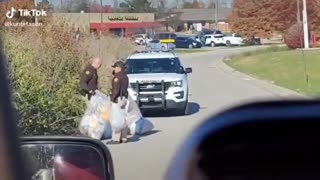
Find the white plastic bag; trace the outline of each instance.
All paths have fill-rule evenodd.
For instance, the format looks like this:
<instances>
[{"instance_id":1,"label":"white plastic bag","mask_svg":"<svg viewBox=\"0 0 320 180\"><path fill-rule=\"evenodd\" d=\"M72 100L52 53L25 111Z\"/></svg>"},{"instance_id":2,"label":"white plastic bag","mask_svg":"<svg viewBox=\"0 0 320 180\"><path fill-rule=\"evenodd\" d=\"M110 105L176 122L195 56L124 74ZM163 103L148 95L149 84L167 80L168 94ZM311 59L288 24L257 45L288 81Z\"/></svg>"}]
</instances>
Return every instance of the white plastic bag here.
<instances>
[{"instance_id":1,"label":"white plastic bag","mask_svg":"<svg viewBox=\"0 0 320 180\"><path fill-rule=\"evenodd\" d=\"M154 126L152 122L148 120L143 117L141 117L141 118L130 125L130 134L135 135L133 134L142 135L149 132L153 130Z\"/></svg>"},{"instance_id":2,"label":"white plastic bag","mask_svg":"<svg viewBox=\"0 0 320 180\"><path fill-rule=\"evenodd\" d=\"M112 137L112 128L109 122L106 122L106 125L104 133L102 137L102 139L108 139Z\"/></svg>"},{"instance_id":3,"label":"white plastic bag","mask_svg":"<svg viewBox=\"0 0 320 180\"><path fill-rule=\"evenodd\" d=\"M93 114L89 115L85 115L82 119L80 125L80 130L83 134L95 139L101 139L101 138L105 131L106 126L106 122L102 120L102 119L97 116Z\"/></svg>"},{"instance_id":4,"label":"white plastic bag","mask_svg":"<svg viewBox=\"0 0 320 180\"><path fill-rule=\"evenodd\" d=\"M126 113L125 108L123 109L120 107L123 105L124 101L128 101L125 99L118 98L118 103L112 103L111 107L111 111L110 116L111 114L110 120L111 126L113 131L118 131L126 127L127 126L126 119Z\"/></svg>"},{"instance_id":5,"label":"white plastic bag","mask_svg":"<svg viewBox=\"0 0 320 180\"><path fill-rule=\"evenodd\" d=\"M91 97L90 101L83 117L81 120L79 127L80 131L82 134L90 137L96 139L101 139L104 133L109 119L109 115L111 107L111 103L109 98L105 95L102 93L98 91L97 90L95 95Z\"/></svg>"},{"instance_id":6,"label":"white plastic bag","mask_svg":"<svg viewBox=\"0 0 320 180\"><path fill-rule=\"evenodd\" d=\"M130 95L128 98L128 100L125 110L126 108L126 119L128 126L131 126L131 124L143 117L141 112L137 104L131 97Z\"/></svg>"}]
</instances>

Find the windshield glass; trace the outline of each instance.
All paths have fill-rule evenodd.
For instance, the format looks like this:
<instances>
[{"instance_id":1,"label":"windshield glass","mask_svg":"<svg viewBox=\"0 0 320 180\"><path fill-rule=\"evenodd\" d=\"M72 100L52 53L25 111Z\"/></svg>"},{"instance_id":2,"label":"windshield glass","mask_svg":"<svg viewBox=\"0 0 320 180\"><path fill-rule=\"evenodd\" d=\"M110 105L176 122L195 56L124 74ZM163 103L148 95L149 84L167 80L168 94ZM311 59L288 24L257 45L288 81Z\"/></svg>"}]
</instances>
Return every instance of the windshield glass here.
<instances>
[{"instance_id":1,"label":"windshield glass","mask_svg":"<svg viewBox=\"0 0 320 180\"><path fill-rule=\"evenodd\" d=\"M181 68L179 62L180 61L176 58L160 58L158 59L129 59L127 62L128 69L127 72L129 74L152 73L179 73L181 72Z\"/></svg>"}]
</instances>

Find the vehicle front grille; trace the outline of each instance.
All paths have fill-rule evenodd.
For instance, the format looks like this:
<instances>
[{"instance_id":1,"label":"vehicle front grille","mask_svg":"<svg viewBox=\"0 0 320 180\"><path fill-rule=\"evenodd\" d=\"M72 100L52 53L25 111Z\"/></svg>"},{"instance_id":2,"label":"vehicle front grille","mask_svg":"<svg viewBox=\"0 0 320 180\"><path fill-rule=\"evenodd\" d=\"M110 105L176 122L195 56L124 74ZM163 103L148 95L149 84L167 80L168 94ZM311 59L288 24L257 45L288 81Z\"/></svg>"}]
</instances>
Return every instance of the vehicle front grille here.
<instances>
[{"instance_id":1,"label":"vehicle front grille","mask_svg":"<svg viewBox=\"0 0 320 180\"><path fill-rule=\"evenodd\" d=\"M144 84L139 84L139 92L149 92L162 91L162 84L160 83L142 83ZM166 82L165 81L164 86L165 91L167 91L169 88L171 84L170 82ZM137 91L138 84L136 83L130 83L131 86L134 91Z\"/></svg>"}]
</instances>

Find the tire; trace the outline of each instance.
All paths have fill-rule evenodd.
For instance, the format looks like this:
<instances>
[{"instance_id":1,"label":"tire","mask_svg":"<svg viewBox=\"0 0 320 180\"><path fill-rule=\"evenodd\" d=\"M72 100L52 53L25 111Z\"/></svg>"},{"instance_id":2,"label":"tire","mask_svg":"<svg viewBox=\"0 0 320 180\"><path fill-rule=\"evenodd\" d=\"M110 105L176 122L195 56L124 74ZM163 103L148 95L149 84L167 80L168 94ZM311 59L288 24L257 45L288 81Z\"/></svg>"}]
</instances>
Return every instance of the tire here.
<instances>
[{"instance_id":1,"label":"tire","mask_svg":"<svg viewBox=\"0 0 320 180\"><path fill-rule=\"evenodd\" d=\"M226 42L226 46L229 47L233 46L232 45L230 41L228 39Z\"/></svg>"},{"instance_id":2,"label":"tire","mask_svg":"<svg viewBox=\"0 0 320 180\"><path fill-rule=\"evenodd\" d=\"M144 45L144 44L143 40L140 40L140 45Z\"/></svg>"},{"instance_id":3,"label":"tire","mask_svg":"<svg viewBox=\"0 0 320 180\"><path fill-rule=\"evenodd\" d=\"M214 42L212 42L210 43L211 47L215 47L216 46Z\"/></svg>"},{"instance_id":4,"label":"tire","mask_svg":"<svg viewBox=\"0 0 320 180\"><path fill-rule=\"evenodd\" d=\"M189 49L192 49L193 47L192 43L191 45L190 43L188 46Z\"/></svg>"}]
</instances>

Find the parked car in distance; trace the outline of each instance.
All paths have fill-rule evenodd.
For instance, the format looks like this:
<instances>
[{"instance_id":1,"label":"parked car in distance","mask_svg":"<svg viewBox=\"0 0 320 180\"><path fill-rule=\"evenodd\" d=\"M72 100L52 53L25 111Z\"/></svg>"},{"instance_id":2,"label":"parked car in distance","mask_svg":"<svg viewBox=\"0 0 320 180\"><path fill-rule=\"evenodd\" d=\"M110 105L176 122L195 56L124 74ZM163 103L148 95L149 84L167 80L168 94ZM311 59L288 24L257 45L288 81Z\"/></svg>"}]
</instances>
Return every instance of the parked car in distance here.
<instances>
[{"instance_id":1,"label":"parked car in distance","mask_svg":"<svg viewBox=\"0 0 320 180\"><path fill-rule=\"evenodd\" d=\"M249 46L252 45L261 45L262 43L261 42L261 38L253 36L252 37L248 37L244 38L243 42L244 44Z\"/></svg>"},{"instance_id":2,"label":"parked car in distance","mask_svg":"<svg viewBox=\"0 0 320 180\"><path fill-rule=\"evenodd\" d=\"M218 30L214 30L202 29L204 30L197 34L197 36L195 38L195 39L203 44L205 44L206 43L205 38L206 35L222 35L224 34L220 31Z\"/></svg>"},{"instance_id":3,"label":"parked car in distance","mask_svg":"<svg viewBox=\"0 0 320 180\"><path fill-rule=\"evenodd\" d=\"M177 48L191 48L189 49L196 48L200 48L202 47L202 43L190 37L177 37L175 40L176 49Z\"/></svg>"},{"instance_id":4,"label":"parked car in distance","mask_svg":"<svg viewBox=\"0 0 320 180\"><path fill-rule=\"evenodd\" d=\"M233 33L229 34L224 34L223 40L225 45L229 47L234 46L239 46L244 45L244 41L243 43L244 39L243 39L240 34L236 33Z\"/></svg>"},{"instance_id":5,"label":"parked car in distance","mask_svg":"<svg viewBox=\"0 0 320 180\"><path fill-rule=\"evenodd\" d=\"M146 34L138 34L136 35L135 35L134 39L136 44L140 45L144 45L148 43L148 39Z\"/></svg>"},{"instance_id":6,"label":"parked car in distance","mask_svg":"<svg viewBox=\"0 0 320 180\"><path fill-rule=\"evenodd\" d=\"M158 33L157 35L156 33L152 39L153 40L160 40L160 43L175 43L175 38L178 36L174 33Z\"/></svg>"},{"instance_id":7,"label":"parked car in distance","mask_svg":"<svg viewBox=\"0 0 320 180\"><path fill-rule=\"evenodd\" d=\"M149 50L174 50L176 46L175 44L171 43L161 43L160 40L152 40L147 44L146 49Z\"/></svg>"},{"instance_id":8,"label":"parked car in distance","mask_svg":"<svg viewBox=\"0 0 320 180\"><path fill-rule=\"evenodd\" d=\"M205 41L204 45L207 46L209 46L214 47L220 45L225 45L224 38L223 40L224 35L222 34L217 34L215 35L205 35L203 38L204 43Z\"/></svg>"}]
</instances>

